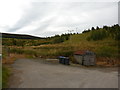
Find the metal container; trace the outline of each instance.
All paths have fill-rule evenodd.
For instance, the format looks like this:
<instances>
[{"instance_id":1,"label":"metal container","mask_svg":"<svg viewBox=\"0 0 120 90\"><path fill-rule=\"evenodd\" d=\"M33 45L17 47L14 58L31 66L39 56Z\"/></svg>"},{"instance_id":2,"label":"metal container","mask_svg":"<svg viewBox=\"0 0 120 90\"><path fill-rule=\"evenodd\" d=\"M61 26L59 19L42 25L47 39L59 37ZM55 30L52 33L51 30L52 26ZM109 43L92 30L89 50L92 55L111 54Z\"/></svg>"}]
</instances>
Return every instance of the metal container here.
<instances>
[{"instance_id":1,"label":"metal container","mask_svg":"<svg viewBox=\"0 0 120 90\"><path fill-rule=\"evenodd\" d=\"M65 58L64 63L66 64L64 65L69 65L69 58Z\"/></svg>"},{"instance_id":2,"label":"metal container","mask_svg":"<svg viewBox=\"0 0 120 90\"><path fill-rule=\"evenodd\" d=\"M88 51L77 51L74 53L74 57L79 64L88 66L91 65L95 65L96 63L96 56L94 52L90 51L86 50Z\"/></svg>"},{"instance_id":3,"label":"metal container","mask_svg":"<svg viewBox=\"0 0 120 90\"><path fill-rule=\"evenodd\" d=\"M59 63L67 65L69 65L69 58L68 57L60 56L59 57Z\"/></svg>"}]
</instances>

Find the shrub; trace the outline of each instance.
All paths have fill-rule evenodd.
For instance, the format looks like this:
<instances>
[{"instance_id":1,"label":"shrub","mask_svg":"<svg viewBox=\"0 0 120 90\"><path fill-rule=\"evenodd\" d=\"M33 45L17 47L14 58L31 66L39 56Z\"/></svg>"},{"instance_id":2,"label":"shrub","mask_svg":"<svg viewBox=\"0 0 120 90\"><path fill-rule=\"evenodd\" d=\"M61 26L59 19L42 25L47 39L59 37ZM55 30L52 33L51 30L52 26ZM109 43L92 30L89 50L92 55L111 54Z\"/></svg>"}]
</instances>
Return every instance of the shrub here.
<instances>
[{"instance_id":1,"label":"shrub","mask_svg":"<svg viewBox=\"0 0 120 90\"><path fill-rule=\"evenodd\" d=\"M115 40L120 40L120 29L115 35Z\"/></svg>"},{"instance_id":2,"label":"shrub","mask_svg":"<svg viewBox=\"0 0 120 90\"><path fill-rule=\"evenodd\" d=\"M107 32L105 30L101 29L99 30L97 30L91 31L91 33L90 37L87 38L88 42L90 40L102 40L107 37Z\"/></svg>"}]
</instances>

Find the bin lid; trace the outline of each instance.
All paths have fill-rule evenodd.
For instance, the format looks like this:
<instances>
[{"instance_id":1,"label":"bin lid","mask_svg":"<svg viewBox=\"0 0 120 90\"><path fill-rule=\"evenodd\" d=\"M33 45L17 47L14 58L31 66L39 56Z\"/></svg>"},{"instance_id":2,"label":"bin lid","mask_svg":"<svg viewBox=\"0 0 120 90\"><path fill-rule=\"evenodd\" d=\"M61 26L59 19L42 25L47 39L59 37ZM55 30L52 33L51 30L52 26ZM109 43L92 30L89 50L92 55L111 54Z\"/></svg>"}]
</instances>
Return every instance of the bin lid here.
<instances>
[{"instance_id":1,"label":"bin lid","mask_svg":"<svg viewBox=\"0 0 120 90\"><path fill-rule=\"evenodd\" d=\"M59 58L69 59L69 57L59 56Z\"/></svg>"}]
</instances>

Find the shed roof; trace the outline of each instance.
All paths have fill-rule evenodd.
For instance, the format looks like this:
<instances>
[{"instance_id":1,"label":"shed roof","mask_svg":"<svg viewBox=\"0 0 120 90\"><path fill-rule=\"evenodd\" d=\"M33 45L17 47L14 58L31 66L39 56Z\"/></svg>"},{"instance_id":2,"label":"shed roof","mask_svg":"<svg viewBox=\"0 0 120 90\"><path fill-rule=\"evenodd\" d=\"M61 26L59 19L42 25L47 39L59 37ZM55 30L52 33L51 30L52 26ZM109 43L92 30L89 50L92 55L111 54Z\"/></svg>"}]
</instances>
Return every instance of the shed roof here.
<instances>
[{"instance_id":1,"label":"shed roof","mask_svg":"<svg viewBox=\"0 0 120 90\"><path fill-rule=\"evenodd\" d=\"M86 54L86 51L80 50L73 53L76 55L81 55Z\"/></svg>"},{"instance_id":2,"label":"shed roof","mask_svg":"<svg viewBox=\"0 0 120 90\"><path fill-rule=\"evenodd\" d=\"M91 55L94 54L92 51L84 50L80 50L73 53L76 55L80 55L91 54Z\"/></svg>"}]
</instances>

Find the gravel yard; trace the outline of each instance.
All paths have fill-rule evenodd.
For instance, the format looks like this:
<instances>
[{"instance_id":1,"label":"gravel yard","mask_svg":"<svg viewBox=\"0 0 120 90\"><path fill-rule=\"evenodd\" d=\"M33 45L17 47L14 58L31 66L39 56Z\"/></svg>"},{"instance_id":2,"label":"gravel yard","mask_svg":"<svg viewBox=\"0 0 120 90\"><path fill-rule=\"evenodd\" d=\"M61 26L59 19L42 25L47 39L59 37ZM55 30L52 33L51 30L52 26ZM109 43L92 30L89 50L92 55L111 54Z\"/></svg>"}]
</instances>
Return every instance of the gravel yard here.
<instances>
[{"instance_id":1,"label":"gravel yard","mask_svg":"<svg viewBox=\"0 0 120 90\"><path fill-rule=\"evenodd\" d=\"M107 68L89 67L70 65L63 65L58 63L57 60L52 60L54 61L47 60L45 61L41 59L31 60L33 59L19 59L15 61L16 62L12 65L13 69L13 72L10 78L9 87L12 88L118 88L118 73L117 68Z\"/></svg>"}]
</instances>

